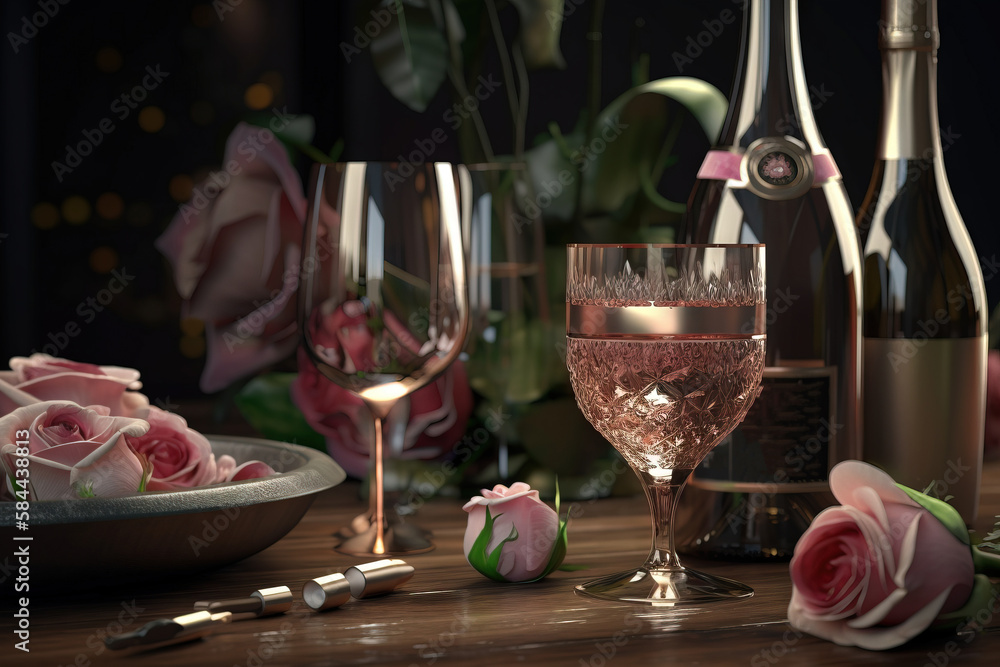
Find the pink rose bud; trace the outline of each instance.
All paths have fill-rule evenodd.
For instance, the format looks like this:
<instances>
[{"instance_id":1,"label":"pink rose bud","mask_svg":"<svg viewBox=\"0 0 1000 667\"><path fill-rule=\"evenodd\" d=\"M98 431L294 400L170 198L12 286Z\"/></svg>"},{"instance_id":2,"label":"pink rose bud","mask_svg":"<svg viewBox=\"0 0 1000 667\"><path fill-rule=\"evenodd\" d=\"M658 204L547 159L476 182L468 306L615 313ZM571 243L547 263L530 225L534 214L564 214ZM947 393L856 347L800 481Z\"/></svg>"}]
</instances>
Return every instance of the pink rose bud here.
<instances>
[{"instance_id":1,"label":"pink rose bud","mask_svg":"<svg viewBox=\"0 0 1000 667\"><path fill-rule=\"evenodd\" d=\"M493 490L483 489L482 496L474 496L463 508L469 515L464 541L465 556L473 567L489 578L503 582L526 582L538 580L549 574L561 564L566 551L566 524L559 519L558 514L539 499L538 492L523 482L516 482L509 488L501 484L496 485Z\"/></svg>"},{"instance_id":2,"label":"pink rose bud","mask_svg":"<svg viewBox=\"0 0 1000 667\"><path fill-rule=\"evenodd\" d=\"M790 567L793 589L787 617L794 628L842 645L881 650L899 646L928 628L938 616L961 609L970 598L975 582L973 552L968 543L964 524L945 514L943 504L914 492L912 497L879 468L857 461L846 461L835 466L830 475L831 491L842 505L828 508L818 515L797 543ZM934 514L923 507L939 507Z\"/></svg>"}]
</instances>

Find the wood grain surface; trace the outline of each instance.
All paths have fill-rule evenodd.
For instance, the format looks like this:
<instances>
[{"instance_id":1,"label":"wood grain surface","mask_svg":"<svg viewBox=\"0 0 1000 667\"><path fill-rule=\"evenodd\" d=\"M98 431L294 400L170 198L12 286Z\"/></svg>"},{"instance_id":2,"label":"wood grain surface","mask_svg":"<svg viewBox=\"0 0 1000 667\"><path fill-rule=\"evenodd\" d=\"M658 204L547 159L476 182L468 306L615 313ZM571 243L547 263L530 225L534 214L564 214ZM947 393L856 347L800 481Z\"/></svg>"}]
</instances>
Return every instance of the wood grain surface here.
<instances>
[{"instance_id":1,"label":"wood grain surface","mask_svg":"<svg viewBox=\"0 0 1000 667\"><path fill-rule=\"evenodd\" d=\"M239 563L210 572L115 586L80 583L77 588L30 594L30 654L15 650L12 629L13 592L10 579L4 583L1 666L40 665L133 665L266 667L351 664L429 666L439 664L498 665L523 664L586 665L748 665L752 667L806 665L997 665L1000 660L1000 619L989 618L985 632L975 635L936 634L923 636L900 649L880 653L839 646L791 630L785 617L790 594L787 563L760 564L686 561L694 566L751 584L757 593L748 601L717 603L698 608L658 609L592 600L574 594L574 584L638 564L648 551L649 521L644 497L607 499L582 504L570 526L567 562L586 567L576 572L557 572L540 583L519 585L492 583L475 572L463 559L462 544L466 517L458 500L438 499L427 502L418 512L418 522L434 531L435 551L407 558L417 572L399 591L381 598L351 601L339 608L315 614L301 600L301 586L307 579L343 570L363 560L334 553L332 532L364 508L352 481L321 494L298 526L276 544ZM284 584L292 588L297 601L285 615L235 622L203 640L149 652L124 656L103 649L102 636L120 629L135 629L150 620L187 613L195 601L245 596L257 588ZM985 466L979 529L986 530L1000 511L1000 461Z\"/></svg>"}]
</instances>

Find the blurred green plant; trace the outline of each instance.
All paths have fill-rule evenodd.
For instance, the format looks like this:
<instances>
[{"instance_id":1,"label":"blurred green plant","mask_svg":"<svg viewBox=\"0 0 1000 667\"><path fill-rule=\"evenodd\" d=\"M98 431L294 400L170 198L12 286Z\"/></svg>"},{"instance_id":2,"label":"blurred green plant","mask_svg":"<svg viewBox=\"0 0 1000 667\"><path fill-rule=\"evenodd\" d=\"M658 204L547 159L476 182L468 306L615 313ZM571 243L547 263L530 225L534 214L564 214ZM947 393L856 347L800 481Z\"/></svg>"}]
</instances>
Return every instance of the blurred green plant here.
<instances>
[{"instance_id":1,"label":"blurred green plant","mask_svg":"<svg viewBox=\"0 0 1000 667\"><path fill-rule=\"evenodd\" d=\"M679 161L673 150L686 113L692 114L710 143L717 140L728 107L724 95L710 84L686 76L647 81L649 54L638 54L631 65L633 87L600 110L602 53L601 28L604 17L604 0L589 1L590 16L587 105L573 130L564 133L554 122L526 151L525 134L529 96L529 70L546 67L566 68L559 44L566 3L562 0L372 0L361 5L359 16L390 7L390 21L372 42L371 53L377 74L396 99L415 111L425 111L447 78L457 103L464 102L481 73L485 53L491 41L499 60L513 128L513 155L501 159L527 163L536 194L546 193L540 212L547 224L555 223L549 242L580 241L669 241L685 207L660 195L658 187L666 170ZM480 110L466 107L472 122L458 126L461 153L466 164L498 160ZM503 12L517 14L517 31L510 39L503 33Z\"/></svg>"}]
</instances>

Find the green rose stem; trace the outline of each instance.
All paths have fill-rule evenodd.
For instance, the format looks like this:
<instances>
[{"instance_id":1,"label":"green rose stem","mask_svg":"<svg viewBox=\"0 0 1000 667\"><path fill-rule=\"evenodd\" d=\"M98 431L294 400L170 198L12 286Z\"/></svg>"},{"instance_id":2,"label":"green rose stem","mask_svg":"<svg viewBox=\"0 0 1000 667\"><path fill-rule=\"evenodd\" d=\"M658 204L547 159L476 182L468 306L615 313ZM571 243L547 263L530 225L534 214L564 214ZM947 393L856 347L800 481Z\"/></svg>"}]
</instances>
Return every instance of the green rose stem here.
<instances>
[{"instance_id":1,"label":"green rose stem","mask_svg":"<svg viewBox=\"0 0 1000 667\"><path fill-rule=\"evenodd\" d=\"M935 627L949 627L974 619L984 609L989 609L1000 593L992 584L989 577L1000 577L1000 555L988 553L971 544L969 532L957 510L946 502L916 491L901 484L897 484L912 500L928 511L936 518L958 539L970 548L975 572L973 588L967 601L963 607L947 614L940 615L935 621Z\"/></svg>"}]
</instances>

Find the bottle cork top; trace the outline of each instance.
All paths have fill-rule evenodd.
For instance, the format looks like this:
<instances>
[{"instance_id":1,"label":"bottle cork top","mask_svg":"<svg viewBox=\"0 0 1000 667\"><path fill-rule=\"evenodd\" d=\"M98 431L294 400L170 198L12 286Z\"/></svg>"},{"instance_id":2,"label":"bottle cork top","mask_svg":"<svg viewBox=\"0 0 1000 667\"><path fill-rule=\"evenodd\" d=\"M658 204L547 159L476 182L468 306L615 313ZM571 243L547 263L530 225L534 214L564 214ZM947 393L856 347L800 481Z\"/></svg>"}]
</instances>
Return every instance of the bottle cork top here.
<instances>
[{"instance_id":1,"label":"bottle cork top","mask_svg":"<svg viewBox=\"0 0 1000 667\"><path fill-rule=\"evenodd\" d=\"M936 51L940 40L937 19L937 0L883 0L882 18L879 24L880 31L879 44L881 49L900 49L930 51Z\"/></svg>"}]
</instances>

